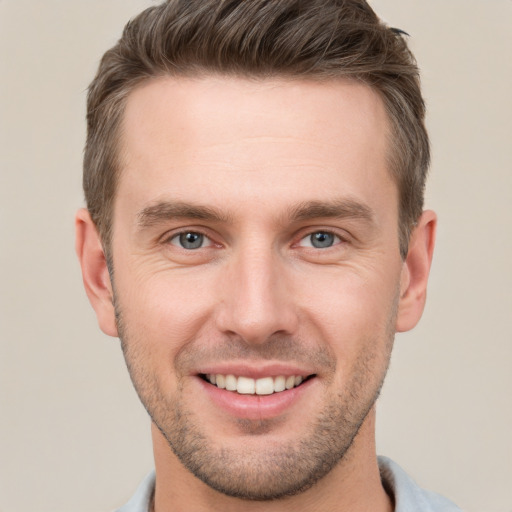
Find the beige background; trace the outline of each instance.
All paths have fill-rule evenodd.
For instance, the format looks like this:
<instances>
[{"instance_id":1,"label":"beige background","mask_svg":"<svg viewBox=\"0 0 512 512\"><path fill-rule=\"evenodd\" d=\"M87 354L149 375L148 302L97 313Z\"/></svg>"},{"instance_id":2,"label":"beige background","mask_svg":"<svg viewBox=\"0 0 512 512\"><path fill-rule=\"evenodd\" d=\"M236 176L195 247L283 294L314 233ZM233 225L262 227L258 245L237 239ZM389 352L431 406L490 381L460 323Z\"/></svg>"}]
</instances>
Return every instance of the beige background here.
<instances>
[{"instance_id":1,"label":"beige background","mask_svg":"<svg viewBox=\"0 0 512 512\"><path fill-rule=\"evenodd\" d=\"M148 420L131 387L117 342L101 334L83 291L73 248L73 213L82 204L81 181L85 91L103 51L113 44L127 19L152 2L139 0L0 0L0 512L81 512L108 511L123 503L152 465ZM413 333L398 336L391 371L379 406L378 451L395 459L424 486L446 494L469 512L512 512L512 154L512 0L372 0L376 11L388 22L409 32L422 70L434 155L427 205L439 212L440 228L427 308L422 322Z\"/></svg>"}]
</instances>

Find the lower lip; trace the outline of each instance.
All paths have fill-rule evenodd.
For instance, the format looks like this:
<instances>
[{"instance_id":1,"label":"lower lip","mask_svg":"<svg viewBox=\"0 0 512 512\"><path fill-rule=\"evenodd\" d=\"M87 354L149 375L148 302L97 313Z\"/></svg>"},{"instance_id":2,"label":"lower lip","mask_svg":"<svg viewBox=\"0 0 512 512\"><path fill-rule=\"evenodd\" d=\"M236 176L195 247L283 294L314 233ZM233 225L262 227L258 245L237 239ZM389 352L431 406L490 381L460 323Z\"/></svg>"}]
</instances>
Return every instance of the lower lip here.
<instances>
[{"instance_id":1,"label":"lower lip","mask_svg":"<svg viewBox=\"0 0 512 512\"><path fill-rule=\"evenodd\" d=\"M205 381L201 378L197 377L203 389L214 403L214 404L233 416L242 419L257 420L272 419L284 413L299 401L301 397L305 394L314 383L315 377L311 378L304 382L298 387L268 395L245 395L219 388Z\"/></svg>"}]
</instances>

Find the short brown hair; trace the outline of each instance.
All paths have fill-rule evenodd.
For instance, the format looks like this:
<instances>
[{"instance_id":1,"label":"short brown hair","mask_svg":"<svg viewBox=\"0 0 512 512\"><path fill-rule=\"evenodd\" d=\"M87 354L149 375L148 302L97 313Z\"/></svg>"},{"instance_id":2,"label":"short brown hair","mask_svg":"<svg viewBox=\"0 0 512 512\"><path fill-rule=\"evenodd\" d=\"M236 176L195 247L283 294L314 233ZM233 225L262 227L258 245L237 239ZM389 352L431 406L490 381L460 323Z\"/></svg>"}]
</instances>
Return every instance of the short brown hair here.
<instances>
[{"instance_id":1,"label":"short brown hair","mask_svg":"<svg viewBox=\"0 0 512 512\"><path fill-rule=\"evenodd\" d=\"M89 89L87 105L87 140L85 149L83 183L87 206L100 234L105 250L109 255L112 224L112 213L119 170L117 148L126 97L141 82L157 76L190 76L210 73L261 78L284 77L320 80L345 77L363 82L379 93L384 102L391 124L389 167L399 189L399 230L401 256L406 257L410 232L422 212L425 180L429 162L429 142L424 124L425 108L420 89L418 68L401 31L384 25L364 0L168 0L161 4L148 8L127 24L119 42L103 56L97 73Z\"/></svg>"}]
</instances>

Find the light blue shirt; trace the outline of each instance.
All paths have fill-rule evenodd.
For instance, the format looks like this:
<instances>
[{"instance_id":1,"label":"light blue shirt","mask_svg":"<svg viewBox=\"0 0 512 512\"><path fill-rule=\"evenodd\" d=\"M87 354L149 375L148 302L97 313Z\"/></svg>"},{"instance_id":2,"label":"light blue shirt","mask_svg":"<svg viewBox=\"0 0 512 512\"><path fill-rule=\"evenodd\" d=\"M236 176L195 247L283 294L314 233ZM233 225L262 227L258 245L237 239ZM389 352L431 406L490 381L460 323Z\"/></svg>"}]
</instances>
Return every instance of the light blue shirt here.
<instances>
[{"instance_id":1,"label":"light blue shirt","mask_svg":"<svg viewBox=\"0 0 512 512\"><path fill-rule=\"evenodd\" d=\"M382 482L384 487L389 494L394 496L395 504L395 512L463 512L455 504L443 497L433 492L421 489L405 472L400 466L387 457L379 457L378 459ZM155 473L151 472L142 482L129 502L116 512L148 512L150 500L155 487Z\"/></svg>"},{"instance_id":2,"label":"light blue shirt","mask_svg":"<svg viewBox=\"0 0 512 512\"><path fill-rule=\"evenodd\" d=\"M389 494L394 496L395 506L395 512L462 512L460 508L450 501L439 494L427 490L421 489L409 475L397 464L390 459L386 457L379 456L378 459L381 478L384 487Z\"/></svg>"}]
</instances>

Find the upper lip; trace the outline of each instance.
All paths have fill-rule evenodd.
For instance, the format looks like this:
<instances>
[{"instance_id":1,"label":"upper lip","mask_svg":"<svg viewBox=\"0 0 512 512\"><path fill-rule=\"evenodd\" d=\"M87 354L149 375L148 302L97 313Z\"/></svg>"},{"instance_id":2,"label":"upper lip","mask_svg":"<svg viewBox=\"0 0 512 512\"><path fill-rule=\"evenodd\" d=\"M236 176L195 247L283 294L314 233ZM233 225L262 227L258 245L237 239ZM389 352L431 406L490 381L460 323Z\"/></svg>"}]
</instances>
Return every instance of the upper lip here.
<instances>
[{"instance_id":1,"label":"upper lip","mask_svg":"<svg viewBox=\"0 0 512 512\"><path fill-rule=\"evenodd\" d=\"M301 376L305 377L317 373L311 369L294 365L279 363L273 363L265 362L258 364L252 363L223 363L201 366L196 373L201 375L214 374L241 376L257 379L266 377L289 376Z\"/></svg>"}]
</instances>

